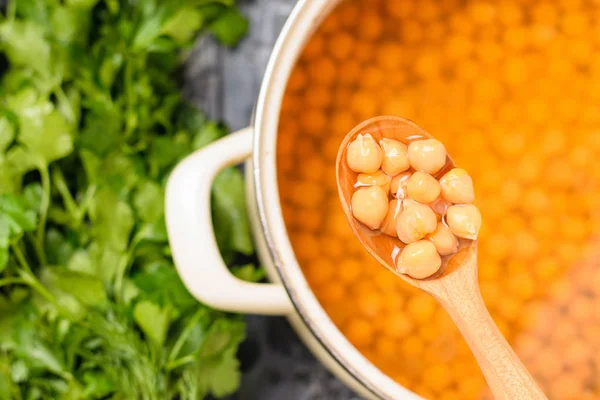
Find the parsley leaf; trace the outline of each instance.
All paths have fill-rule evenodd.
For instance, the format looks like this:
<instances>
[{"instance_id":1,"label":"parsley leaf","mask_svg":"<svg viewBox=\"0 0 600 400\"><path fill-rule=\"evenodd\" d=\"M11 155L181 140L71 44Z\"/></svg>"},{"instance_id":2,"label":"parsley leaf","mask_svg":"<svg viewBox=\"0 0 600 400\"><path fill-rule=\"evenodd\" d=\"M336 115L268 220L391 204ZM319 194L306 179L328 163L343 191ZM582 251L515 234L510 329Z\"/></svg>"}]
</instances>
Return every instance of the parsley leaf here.
<instances>
[{"instance_id":1,"label":"parsley leaf","mask_svg":"<svg viewBox=\"0 0 600 400\"><path fill-rule=\"evenodd\" d=\"M240 39L246 35L249 26L248 21L236 8L227 8L227 10L209 26L209 31L213 33L219 42L228 46L232 46L238 43Z\"/></svg>"},{"instance_id":2,"label":"parsley leaf","mask_svg":"<svg viewBox=\"0 0 600 400\"><path fill-rule=\"evenodd\" d=\"M226 260L231 260L236 252L248 255L253 254L254 248L251 236L245 200L244 182L241 173L238 169L232 167L224 170L216 177L213 187L212 194L212 210L213 220L215 227L215 235L220 249L223 255Z\"/></svg>"},{"instance_id":3,"label":"parsley leaf","mask_svg":"<svg viewBox=\"0 0 600 400\"><path fill-rule=\"evenodd\" d=\"M0 197L0 271L4 269L8 262L8 253L9 247L13 240L17 239L25 232L34 230L36 226L36 216L34 211L26 209L22 200L15 195L7 194L2 194Z\"/></svg>"}]
</instances>

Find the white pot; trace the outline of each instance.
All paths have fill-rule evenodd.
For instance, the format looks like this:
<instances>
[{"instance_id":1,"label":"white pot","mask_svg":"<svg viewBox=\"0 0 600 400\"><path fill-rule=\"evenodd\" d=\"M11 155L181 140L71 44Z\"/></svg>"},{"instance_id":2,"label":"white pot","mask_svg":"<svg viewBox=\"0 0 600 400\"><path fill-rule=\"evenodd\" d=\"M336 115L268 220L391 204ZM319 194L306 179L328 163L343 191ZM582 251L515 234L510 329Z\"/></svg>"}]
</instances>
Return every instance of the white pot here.
<instances>
[{"instance_id":1,"label":"white pot","mask_svg":"<svg viewBox=\"0 0 600 400\"><path fill-rule=\"evenodd\" d=\"M411 400L421 398L402 387L371 364L340 332L317 301L298 264L288 237L282 214L277 183L276 146L280 107L289 75L305 43L321 21L340 0L300 0L285 24L269 61L258 99L253 126L232 134L192 154L182 161L171 174L166 191L166 220L172 253L178 272L191 294L204 303L217 309L234 312L276 315L285 315L304 342L329 369L350 387L365 398ZM210 208L210 190L213 179L221 169L246 161L247 197L251 222L259 256L272 283L250 283L239 280L230 273L220 256L212 228Z\"/></svg>"}]
</instances>

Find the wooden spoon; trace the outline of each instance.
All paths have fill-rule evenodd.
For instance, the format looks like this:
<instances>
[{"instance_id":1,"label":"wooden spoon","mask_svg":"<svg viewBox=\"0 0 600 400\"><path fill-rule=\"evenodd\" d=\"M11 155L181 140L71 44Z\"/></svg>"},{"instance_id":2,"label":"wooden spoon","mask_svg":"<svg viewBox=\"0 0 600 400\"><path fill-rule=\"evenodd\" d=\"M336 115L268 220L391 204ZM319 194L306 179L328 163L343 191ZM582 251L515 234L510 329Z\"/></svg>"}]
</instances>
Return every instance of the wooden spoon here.
<instances>
[{"instance_id":1,"label":"wooden spoon","mask_svg":"<svg viewBox=\"0 0 600 400\"><path fill-rule=\"evenodd\" d=\"M496 399L516 400L547 399L497 327L485 306L480 293L477 276L477 241L470 241L457 254L445 258L441 269L437 274L424 280L414 279L396 270L394 259L398 252L399 239L375 232L364 226L353 217L350 207L352 194L354 193L357 174L348 167L346 161L346 152L348 144L359 134L371 134L377 141L384 137L399 140L405 143L418 138L431 137L427 132L411 121L402 118L390 116L380 116L365 121L350 131L341 143L336 162L336 170L338 190L342 206L353 231L360 242L375 259L389 270L410 284L432 295L445 309L454 321L471 349ZM444 170L451 168L455 165L450 159Z\"/></svg>"}]
</instances>

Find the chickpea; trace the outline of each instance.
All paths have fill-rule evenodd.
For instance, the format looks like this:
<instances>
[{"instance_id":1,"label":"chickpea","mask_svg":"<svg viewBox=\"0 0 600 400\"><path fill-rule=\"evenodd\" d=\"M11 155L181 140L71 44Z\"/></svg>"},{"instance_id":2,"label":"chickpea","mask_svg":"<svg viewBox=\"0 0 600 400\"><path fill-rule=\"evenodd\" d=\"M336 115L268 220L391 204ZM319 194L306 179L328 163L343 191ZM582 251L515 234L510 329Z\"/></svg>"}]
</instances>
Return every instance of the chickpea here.
<instances>
[{"instance_id":1,"label":"chickpea","mask_svg":"<svg viewBox=\"0 0 600 400\"><path fill-rule=\"evenodd\" d=\"M335 33L331 38L329 42L329 51L332 56L336 59L342 61L348 58L348 57L352 52L354 47L354 43L355 39L347 33L340 31L340 33Z\"/></svg>"},{"instance_id":2,"label":"chickpea","mask_svg":"<svg viewBox=\"0 0 600 400\"><path fill-rule=\"evenodd\" d=\"M428 322L432 319L436 310L437 302L430 296L426 295L422 293L418 293L417 295L411 296L406 305L406 313L416 322L420 325L426 324Z\"/></svg>"},{"instance_id":3,"label":"chickpea","mask_svg":"<svg viewBox=\"0 0 600 400\"><path fill-rule=\"evenodd\" d=\"M390 186L390 194L395 197L401 199L407 197L407 185L412 173L407 172L397 175L392 178Z\"/></svg>"},{"instance_id":4,"label":"chickpea","mask_svg":"<svg viewBox=\"0 0 600 400\"><path fill-rule=\"evenodd\" d=\"M402 251L398 259L397 264L398 271L408 275L416 279L424 279L436 273L441 268L441 258L437 251L435 246L432 242L425 240L421 240L407 245Z\"/></svg>"},{"instance_id":5,"label":"chickpea","mask_svg":"<svg viewBox=\"0 0 600 400\"><path fill-rule=\"evenodd\" d=\"M380 98L376 97L370 96L368 91L359 91L357 92L353 92L349 101L348 107L358 119L366 119L376 115L379 106L378 102Z\"/></svg>"},{"instance_id":6,"label":"chickpea","mask_svg":"<svg viewBox=\"0 0 600 400\"><path fill-rule=\"evenodd\" d=\"M305 274L307 278L310 283L316 285L320 285L325 283L329 281L333 276L335 269L335 267L332 262L326 259L320 258L314 261L306 263L306 270Z\"/></svg>"},{"instance_id":7,"label":"chickpea","mask_svg":"<svg viewBox=\"0 0 600 400\"><path fill-rule=\"evenodd\" d=\"M344 68L341 68L338 74L338 79L341 84L345 86L351 86L355 84L359 79L361 75L362 68L358 61L354 60L349 60L344 63Z\"/></svg>"},{"instance_id":8,"label":"chickpea","mask_svg":"<svg viewBox=\"0 0 600 400\"><path fill-rule=\"evenodd\" d=\"M584 383L583 380L579 379L576 373L572 372L561 373L561 370L554 378L547 378L550 382L548 392L558 399L579 399L583 396L579 395L583 392L583 387Z\"/></svg>"},{"instance_id":9,"label":"chickpea","mask_svg":"<svg viewBox=\"0 0 600 400\"><path fill-rule=\"evenodd\" d=\"M447 152L443 143L435 139L426 139L411 142L408 147L408 158L411 166L417 170L433 174L439 171L446 163Z\"/></svg>"},{"instance_id":10,"label":"chickpea","mask_svg":"<svg viewBox=\"0 0 600 400\"><path fill-rule=\"evenodd\" d=\"M366 346L370 344L374 337L373 332L373 326L368 320L360 318L353 318L343 329L343 331L350 341L356 346Z\"/></svg>"},{"instance_id":11,"label":"chickpea","mask_svg":"<svg viewBox=\"0 0 600 400\"><path fill-rule=\"evenodd\" d=\"M407 155L407 146L404 144L396 140L385 138L380 140L380 145L383 150L384 154L383 162L381 167L384 172L389 175L394 176L409 169L410 165Z\"/></svg>"},{"instance_id":12,"label":"chickpea","mask_svg":"<svg viewBox=\"0 0 600 400\"><path fill-rule=\"evenodd\" d=\"M432 389L437 392L442 392L450 386L452 385L453 381L452 371L451 367L445 363L438 363L427 367L423 375L423 381L428 388ZM460 380L463 382L474 378L464 377ZM465 398L473 398L476 396L469 396Z\"/></svg>"},{"instance_id":13,"label":"chickpea","mask_svg":"<svg viewBox=\"0 0 600 400\"><path fill-rule=\"evenodd\" d=\"M321 35L313 35L306 45L302 56L306 59L312 59L312 60L316 59L324 53L325 45L326 43Z\"/></svg>"},{"instance_id":14,"label":"chickpea","mask_svg":"<svg viewBox=\"0 0 600 400\"><path fill-rule=\"evenodd\" d=\"M359 187L372 186L380 186L386 193L389 192L391 181L391 177L385 174L382 170L378 170L378 171L372 174L368 174L362 173L358 175L357 180L354 186L358 188Z\"/></svg>"},{"instance_id":15,"label":"chickpea","mask_svg":"<svg viewBox=\"0 0 600 400\"><path fill-rule=\"evenodd\" d=\"M352 129L355 124L355 120L351 112L345 111L340 111L332 113L331 118L331 124L333 128L337 134L344 134ZM333 135L334 137L337 135Z\"/></svg>"},{"instance_id":16,"label":"chickpea","mask_svg":"<svg viewBox=\"0 0 600 400\"><path fill-rule=\"evenodd\" d=\"M407 336L414 329L414 324L408 316L403 313L399 312L395 312L387 314L377 322L380 324L380 329L385 331L389 336L395 339L401 339Z\"/></svg>"},{"instance_id":17,"label":"chickpea","mask_svg":"<svg viewBox=\"0 0 600 400\"><path fill-rule=\"evenodd\" d=\"M287 89L291 92L295 92L303 90L306 86L308 80L306 72L303 68L295 68L291 74L289 79Z\"/></svg>"},{"instance_id":18,"label":"chickpea","mask_svg":"<svg viewBox=\"0 0 600 400\"><path fill-rule=\"evenodd\" d=\"M373 41L379 38L383 31L383 23L382 19L380 15L374 11L370 11L368 12L362 13L361 18L362 22L359 29L357 31L359 37L364 39Z\"/></svg>"},{"instance_id":19,"label":"chickpea","mask_svg":"<svg viewBox=\"0 0 600 400\"><path fill-rule=\"evenodd\" d=\"M478 208L473 205L455 205L448 208L446 216L446 221L451 231L458 237L473 240L477 239L482 222L482 218Z\"/></svg>"},{"instance_id":20,"label":"chickpea","mask_svg":"<svg viewBox=\"0 0 600 400\"><path fill-rule=\"evenodd\" d=\"M334 84L337 78L338 68L335 62L331 59L326 56L320 56L311 63L308 72L313 84L315 83L319 83L325 86L330 87Z\"/></svg>"},{"instance_id":21,"label":"chickpea","mask_svg":"<svg viewBox=\"0 0 600 400\"><path fill-rule=\"evenodd\" d=\"M421 203L430 203L436 200L440 194L440 184L434 177L427 173L419 171L416 171L410 178L407 185L407 191L408 195L411 199Z\"/></svg>"},{"instance_id":22,"label":"chickpea","mask_svg":"<svg viewBox=\"0 0 600 400\"><path fill-rule=\"evenodd\" d=\"M363 267L363 265L355 259L349 258L340 261L338 260L337 276L337 280L341 283L348 284L355 281L360 277Z\"/></svg>"},{"instance_id":23,"label":"chickpea","mask_svg":"<svg viewBox=\"0 0 600 400\"><path fill-rule=\"evenodd\" d=\"M396 348L397 344L395 340L384 337L380 337L376 342L374 348L375 346L375 351L379 356L384 357L388 357L393 354L397 352Z\"/></svg>"},{"instance_id":24,"label":"chickpea","mask_svg":"<svg viewBox=\"0 0 600 400\"><path fill-rule=\"evenodd\" d=\"M359 188L353 195L351 201L352 212L354 217L359 221L371 229L378 229L386 216L388 209L388 204L387 193L380 186L373 186L369 187Z\"/></svg>"},{"instance_id":25,"label":"chickpea","mask_svg":"<svg viewBox=\"0 0 600 400\"><path fill-rule=\"evenodd\" d=\"M473 183L472 179L464 169L458 168L454 168L442 176L439 182L441 187L442 197L449 202L463 204L468 204L473 203L475 197Z\"/></svg>"},{"instance_id":26,"label":"chickpea","mask_svg":"<svg viewBox=\"0 0 600 400\"><path fill-rule=\"evenodd\" d=\"M388 211L382 223L380 228L381 232L385 234L393 237L397 237L397 229L396 231L397 220L401 210L401 202L395 199L394 199L389 202Z\"/></svg>"},{"instance_id":27,"label":"chickpea","mask_svg":"<svg viewBox=\"0 0 600 400\"><path fill-rule=\"evenodd\" d=\"M447 255L452 254L457 252L459 243L457 238L452 232L448 226L441 222L438 222L436 230L428 237L434 244L437 250L440 255Z\"/></svg>"},{"instance_id":28,"label":"chickpea","mask_svg":"<svg viewBox=\"0 0 600 400\"><path fill-rule=\"evenodd\" d=\"M363 71L361 75L360 83L364 88L369 89L373 89L378 88L381 83L385 80L386 76L381 69L375 66L367 66Z\"/></svg>"},{"instance_id":29,"label":"chickpea","mask_svg":"<svg viewBox=\"0 0 600 400\"><path fill-rule=\"evenodd\" d=\"M322 203L325 197L325 193L318 183L307 181L301 181L291 186L288 195L290 196L289 201L300 208L315 208Z\"/></svg>"},{"instance_id":30,"label":"chickpea","mask_svg":"<svg viewBox=\"0 0 600 400\"><path fill-rule=\"evenodd\" d=\"M430 233L434 232L437 226L437 218L434 212L429 206L415 202L411 200L405 200L403 203L403 210L398 217L396 228L399 239L404 243L409 244L418 241Z\"/></svg>"},{"instance_id":31,"label":"chickpea","mask_svg":"<svg viewBox=\"0 0 600 400\"><path fill-rule=\"evenodd\" d=\"M349 168L356 172L363 173L375 173L381 166L383 159L383 151L372 136L369 134L359 134L356 139L349 144L347 150L346 157Z\"/></svg>"}]
</instances>

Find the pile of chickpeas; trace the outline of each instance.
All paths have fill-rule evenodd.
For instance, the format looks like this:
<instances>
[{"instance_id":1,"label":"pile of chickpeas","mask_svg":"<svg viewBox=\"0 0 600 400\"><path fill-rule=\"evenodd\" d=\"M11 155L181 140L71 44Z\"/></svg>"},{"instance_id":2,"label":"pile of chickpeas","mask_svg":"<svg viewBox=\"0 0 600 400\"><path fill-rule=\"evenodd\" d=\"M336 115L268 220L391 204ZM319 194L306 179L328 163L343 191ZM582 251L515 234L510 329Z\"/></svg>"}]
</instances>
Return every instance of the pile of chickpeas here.
<instances>
[{"instance_id":1,"label":"pile of chickpeas","mask_svg":"<svg viewBox=\"0 0 600 400\"><path fill-rule=\"evenodd\" d=\"M278 182L284 217L296 257L315 296L338 328L376 367L402 385L428 399L465 400L492 398L471 352L446 312L430 297L383 269L356 240L340 205L336 180L335 161L342 138L361 121L379 115L395 115L411 119L444 143L455 164L469 172L475 183L476 204L484 221L478 237L479 280L482 296L496 323L551 400L600 400L600 111L600 4L595 0L347 0L338 5L309 40L290 77L282 105L277 146Z\"/></svg>"},{"instance_id":2,"label":"pile of chickpeas","mask_svg":"<svg viewBox=\"0 0 600 400\"><path fill-rule=\"evenodd\" d=\"M430 277L439 271L442 265L442 257L454 254L459 250L459 239L476 240L482 223L480 212L473 203L475 195L471 177L463 169L453 168L437 179L448 162L446 149L442 143L435 139L412 139L408 145L399 140L383 137L378 143L370 133L360 134L348 144L345 155L348 167L357 174L356 189L351 198L351 211L354 218L369 228L399 239L401 251L394 261L399 272L420 280Z\"/></svg>"}]
</instances>

